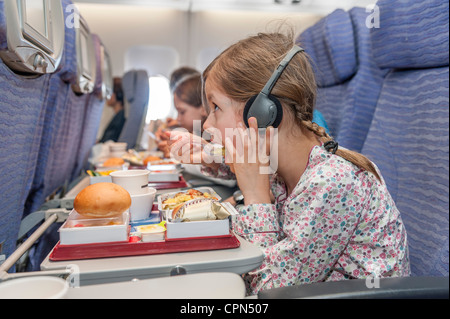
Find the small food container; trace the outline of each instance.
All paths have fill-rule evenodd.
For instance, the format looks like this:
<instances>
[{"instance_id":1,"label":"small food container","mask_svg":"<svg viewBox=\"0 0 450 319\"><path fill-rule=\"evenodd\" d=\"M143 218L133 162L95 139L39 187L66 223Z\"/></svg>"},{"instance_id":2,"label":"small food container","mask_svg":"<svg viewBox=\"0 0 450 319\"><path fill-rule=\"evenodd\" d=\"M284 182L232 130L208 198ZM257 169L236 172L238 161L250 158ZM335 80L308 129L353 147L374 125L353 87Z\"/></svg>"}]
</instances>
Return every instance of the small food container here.
<instances>
[{"instance_id":1,"label":"small food container","mask_svg":"<svg viewBox=\"0 0 450 319\"><path fill-rule=\"evenodd\" d=\"M164 227L165 221L162 222L158 224L155 224L136 226L136 232L140 234L141 240L143 242L152 242L165 241L165 236L166 228Z\"/></svg>"},{"instance_id":2,"label":"small food container","mask_svg":"<svg viewBox=\"0 0 450 319\"><path fill-rule=\"evenodd\" d=\"M146 189L147 193L141 194L134 194L130 195L131 197L131 205L129 209L130 219L132 222L141 220L148 219L152 209L154 200L157 190L154 188L147 187Z\"/></svg>"},{"instance_id":3,"label":"small food container","mask_svg":"<svg viewBox=\"0 0 450 319\"><path fill-rule=\"evenodd\" d=\"M127 147L127 143L121 142L114 142L116 143L112 143L109 145L110 155L114 157L121 157L126 153Z\"/></svg>"},{"instance_id":4,"label":"small food container","mask_svg":"<svg viewBox=\"0 0 450 319\"><path fill-rule=\"evenodd\" d=\"M116 242L128 241L128 235L129 215L128 211L124 212L121 216L109 218L88 218L79 214L73 209L64 223L59 229L60 241L60 245L71 245L95 243Z\"/></svg>"},{"instance_id":5,"label":"small food container","mask_svg":"<svg viewBox=\"0 0 450 319\"><path fill-rule=\"evenodd\" d=\"M225 236L230 234L231 217L238 214L235 208L228 202L220 203L217 201L209 199L196 199L187 202L178 210L174 217L172 211L167 211L162 215L165 216L167 232L166 235L167 239L195 238Z\"/></svg>"},{"instance_id":6,"label":"small food container","mask_svg":"<svg viewBox=\"0 0 450 319\"><path fill-rule=\"evenodd\" d=\"M149 182L174 182L179 181L179 177L182 170L181 165L171 164L168 164L164 165L158 165L148 166L147 170L151 171L148 177Z\"/></svg>"},{"instance_id":7,"label":"small food container","mask_svg":"<svg viewBox=\"0 0 450 319\"><path fill-rule=\"evenodd\" d=\"M187 201L194 199L194 197L188 194L190 190L185 190L187 191L175 192L165 193L158 196L158 209L161 211L172 211L173 207L171 206L176 206L176 204L180 204ZM220 201L222 199L221 198L212 188L208 187L197 187L199 188L194 188L191 190L195 190L200 192L208 194L209 197ZM167 205L163 203L168 199L174 199L179 195L183 193L186 195L184 198L180 197L181 202L173 202L171 205Z\"/></svg>"}]
</instances>

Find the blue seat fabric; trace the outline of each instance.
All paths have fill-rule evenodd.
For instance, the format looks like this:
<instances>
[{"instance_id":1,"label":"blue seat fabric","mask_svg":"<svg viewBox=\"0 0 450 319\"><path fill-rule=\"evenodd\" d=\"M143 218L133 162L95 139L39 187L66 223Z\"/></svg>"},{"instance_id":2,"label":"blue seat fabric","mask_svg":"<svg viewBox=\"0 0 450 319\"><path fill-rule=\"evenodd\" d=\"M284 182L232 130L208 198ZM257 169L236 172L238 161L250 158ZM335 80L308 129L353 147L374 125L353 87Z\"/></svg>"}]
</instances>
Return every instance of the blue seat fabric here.
<instances>
[{"instance_id":1,"label":"blue seat fabric","mask_svg":"<svg viewBox=\"0 0 450 319\"><path fill-rule=\"evenodd\" d=\"M370 129L362 151L368 157L377 164L401 214L407 230L412 274L416 276L448 276L449 238L449 100L448 17L449 5L448 1L438 0L424 2L383 0L378 2L382 28L370 31L374 50L374 58L380 67L392 68L384 82Z\"/></svg>"}]
</instances>

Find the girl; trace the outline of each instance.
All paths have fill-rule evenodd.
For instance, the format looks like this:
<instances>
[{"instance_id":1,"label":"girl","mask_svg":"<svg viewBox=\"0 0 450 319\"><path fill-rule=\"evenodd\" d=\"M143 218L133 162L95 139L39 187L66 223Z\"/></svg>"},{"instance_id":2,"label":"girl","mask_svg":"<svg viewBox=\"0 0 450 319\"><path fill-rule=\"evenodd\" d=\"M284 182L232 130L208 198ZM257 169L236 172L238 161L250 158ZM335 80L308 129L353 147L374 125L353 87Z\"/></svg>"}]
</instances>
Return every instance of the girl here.
<instances>
[{"instance_id":1,"label":"girl","mask_svg":"<svg viewBox=\"0 0 450 319\"><path fill-rule=\"evenodd\" d=\"M201 85L201 74L194 69L187 67L183 67L176 70L172 73L170 84L171 90L173 94L175 108L178 110L178 117L177 119L180 126L197 135L201 135L202 126L207 116L205 110L202 106ZM199 127L201 129L194 133L194 121L199 121Z\"/></svg>"},{"instance_id":2,"label":"girl","mask_svg":"<svg viewBox=\"0 0 450 319\"><path fill-rule=\"evenodd\" d=\"M229 165L244 196L244 205L233 222L234 232L262 248L265 258L260 268L245 275L249 294L255 294L264 289L323 281L332 281L356 278L406 276L410 274L406 231L398 211L377 168L366 158L360 154L340 148L323 129L312 121L316 92L314 74L305 51L295 55L274 86L272 93L282 102L283 118L277 130L278 144L277 149L267 143L266 148L271 158L277 150L278 160L276 175L261 174L261 167L267 165L256 152L256 161L247 161L248 156L243 156L244 161L236 161L238 144L242 146L245 155L252 152L251 145L258 145L250 131L257 130L256 118L249 118L249 131L242 130L235 142L229 139L225 142L227 155L232 161ZM222 136L226 136L225 128L243 128L243 110L246 103L251 97L259 93L275 69L286 54L293 46L293 37L275 33L257 35L238 42L227 49L208 66L203 75L204 104L209 114L203 128L217 130ZM227 172L216 163L209 166L223 175ZM274 197L271 201L271 190Z\"/></svg>"}]
</instances>

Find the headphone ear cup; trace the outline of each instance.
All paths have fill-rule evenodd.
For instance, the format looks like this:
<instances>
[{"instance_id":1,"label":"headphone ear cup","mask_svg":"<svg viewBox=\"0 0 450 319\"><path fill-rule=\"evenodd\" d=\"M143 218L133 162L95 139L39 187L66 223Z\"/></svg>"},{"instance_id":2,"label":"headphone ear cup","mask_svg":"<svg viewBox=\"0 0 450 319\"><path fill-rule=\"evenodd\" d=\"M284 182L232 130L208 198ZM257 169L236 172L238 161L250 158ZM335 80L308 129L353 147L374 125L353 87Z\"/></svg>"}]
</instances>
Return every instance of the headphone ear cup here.
<instances>
[{"instance_id":1,"label":"headphone ear cup","mask_svg":"<svg viewBox=\"0 0 450 319\"><path fill-rule=\"evenodd\" d=\"M272 123L270 123L266 126L271 126L275 128L276 128L280 125L283 115L283 110L281 104L281 102L276 97L272 95L267 95L269 96L265 97L265 102L266 102L264 107L267 112L269 112L269 105L272 104L276 107L276 115ZM250 98L247 102L244 108L243 115L243 119L246 126L246 127L250 127L249 126L248 122L250 109L253 107L259 107L253 104L258 96L259 95L255 95ZM257 117L256 117L258 121L259 124L266 121ZM269 99L272 103L266 100Z\"/></svg>"},{"instance_id":2,"label":"headphone ear cup","mask_svg":"<svg viewBox=\"0 0 450 319\"><path fill-rule=\"evenodd\" d=\"M244 108L243 115L243 119L245 124L247 128L249 127L248 120L248 114L251 107L257 97L257 95L254 95L248 100Z\"/></svg>"},{"instance_id":3,"label":"headphone ear cup","mask_svg":"<svg viewBox=\"0 0 450 319\"><path fill-rule=\"evenodd\" d=\"M271 126L274 128L277 128L280 124L282 120L283 116L283 109L280 101L279 100L279 99L274 96L269 94L268 96L271 101L276 105L277 111L276 117Z\"/></svg>"}]
</instances>

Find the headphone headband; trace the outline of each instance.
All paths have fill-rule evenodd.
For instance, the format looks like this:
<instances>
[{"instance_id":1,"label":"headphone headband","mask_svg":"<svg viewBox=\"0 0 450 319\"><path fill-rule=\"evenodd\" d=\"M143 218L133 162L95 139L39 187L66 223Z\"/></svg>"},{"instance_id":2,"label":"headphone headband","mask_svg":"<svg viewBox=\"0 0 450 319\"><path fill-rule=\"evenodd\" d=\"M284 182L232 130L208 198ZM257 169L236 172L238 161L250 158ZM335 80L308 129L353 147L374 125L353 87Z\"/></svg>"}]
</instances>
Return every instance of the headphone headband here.
<instances>
[{"instance_id":1,"label":"headphone headband","mask_svg":"<svg viewBox=\"0 0 450 319\"><path fill-rule=\"evenodd\" d=\"M192 73L186 74L181 77L178 81L176 81L172 88L172 93L174 93L179 86L185 82L186 82L189 80L199 76L201 77L201 74L198 72L194 72Z\"/></svg>"},{"instance_id":2,"label":"headphone headband","mask_svg":"<svg viewBox=\"0 0 450 319\"><path fill-rule=\"evenodd\" d=\"M304 51L304 49L295 45L285 56L273 73L259 94L254 96L248 100L244 109L243 118L245 124L249 128L248 121L249 117L255 117L258 122L258 127L262 128L272 126L275 128L281 123L283 112L281 102L274 96L270 94L277 81L289 63L297 53Z\"/></svg>"},{"instance_id":3,"label":"headphone headband","mask_svg":"<svg viewBox=\"0 0 450 319\"><path fill-rule=\"evenodd\" d=\"M289 63L297 53L305 51L304 49L296 45L294 45L294 46L286 55L280 63L264 87L261 92L262 93L267 96L270 94L274 86L281 75Z\"/></svg>"}]
</instances>

